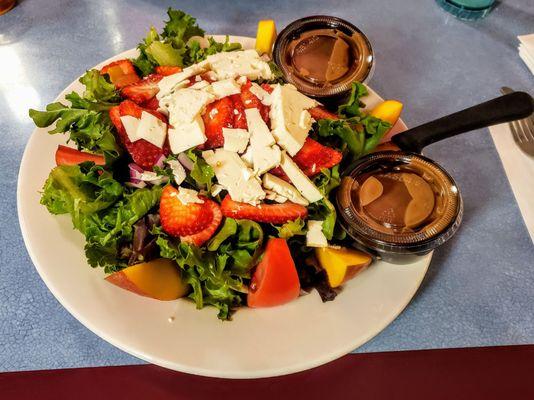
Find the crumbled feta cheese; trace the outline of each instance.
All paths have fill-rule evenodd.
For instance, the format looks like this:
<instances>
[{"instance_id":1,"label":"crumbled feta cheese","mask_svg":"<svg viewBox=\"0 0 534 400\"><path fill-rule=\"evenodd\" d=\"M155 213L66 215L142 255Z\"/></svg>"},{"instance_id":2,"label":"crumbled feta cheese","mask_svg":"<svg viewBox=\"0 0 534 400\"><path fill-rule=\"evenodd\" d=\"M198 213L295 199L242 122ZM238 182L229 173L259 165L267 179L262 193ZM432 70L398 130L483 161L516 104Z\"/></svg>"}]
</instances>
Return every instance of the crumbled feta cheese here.
<instances>
[{"instance_id":1,"label":"crumbled feta cheese","mask_svg":"<svg viewBox=\"0 0 534 400\"><path fill-rule=\"evenodd\" d=\"M251 83L250 92L253 94L260 100L263 105L270 106L271 104L271 98L270 94L259 85L257 83L253 82Z\"/></svg>"},{"instance_id":2,"label":"crumbled feta cheese","mask_svg":"<svg viewBox=\"0 0 534 400\"><path fill-rule=\"evenodd\" d=\"M219 184L213 184L211 188L211 195L212 197L216 197L218 195L224 190L225 190L224 186L223 186Z\"/></svg>"},{"instance_id":3,"label":"crumbled feta cheese","mask_svg":"<svg viewBox=\"0 0 534 400\"><path fill-rule=\"evenodd\" d=\"M201 79L187 88L191 89L200 90L205 89L210 86L210 83Z\"/></svg>"},{"instance_id":4,"label":"crumbled feta cheese","mask_svg":"<svg viewBox=\"0 0 534 400\"><path fill-rule=\"evenodd\" d=\"M252 147L253 146L249 145L246 150L241 156L241 158L248 167L251 168L253 167L253 156Z\"/></svg>"},{"instance_id":5,"label":"crumbled feta cheese","mask_svg":"<svg viewBox=\"0 0 534 400\"><path fill-rule=\"evenodd\" d=\"M218 53L208 56L206 60L210 66L212 71L217 74L218 79L235 78L239 76L244 76L252 80L256 80L260 78L267 79L271 79L272 73L268 63L262 60L259 56L256 50L251 49L242 51L224 52Z\"/></svg>"},{"instance_id":6,"label":"crumbled feta cheese","mask_svg":"<svg viewBox=\"0 0 534 400\"><path fill-rule=\"evenodd\" d=\"M326 238L322 230L323 221L308 220L308 231L306 235L306 245L309 247L327 247L328 243Z\"/></svg>"},{"instance_id":7,"label":"crumbled feta cheese","mask_svg":"<svg viewBox=\"0 0 534 400\"><path fill-rule=\"evenodd\" d=\"M217 178L218 183L224 187L234 201L243 202L256 205L265 198L265 193L262 188L259 180L245 164L237 153L228 151L223 149L216 149L215 151L211 150L202 152L202 156L205 160L213 169Z\"/></svg>"},{"instance_id":8,"label":"crumbled feta cheese","mask_svg":"<svg viewBox=\"0 0 534 400\"><path fill-rule=\"evenodd\" d=\"M267 172L263 177L262 182L264 188L272 191L279 195L284 197L294 203L306 206L310 203L299 193L299 192L294 186L280 178L277 177Z\"/></svg>"},{"instance_id":9,"label":"crumbled feta cheese","mask_svg":"<svg viewBox=\"0 0 534 400\"><path fill-rule=\"evenodd\" d=\"M247 124L250 134L250 146L251 158L254 171L257 175L260 175L280 164L281 154L280 148L275 143L274 138L261 116L257 108L245 109L245 113L247 120ZM247 160L249 157L247 154Z\"/></svg>"},{"instance_id":10,"label":"crumbled feta cheese","mask_svg":"<svg viewBox=\"0 0 534 400\"><path fill-rule=\"evenodd\" d=\"M282 169L286 174L290 180L293 184L303 196L305 198L311 203L315 202L323 198L323 195L321 193L313 183L299 168L291 158L286 152L282 152L280 165Z\"/></svg>"},{"instance_id":11,"label":"crumbled feta cheese","mask_svg":"<svg viewBox=\"0 0 534 400\"><path fill-rule=\"evenodd\" d=\"M217 99L240 93L241 91L240 85L233 79L223 79L225 80L216 81L211 84L211 90Z\"/></svg>"},{"instance_id":12,"label":"crumbled feta cheese","mask_svg":"<svg viewBox=\"0 0 534 400\"><path fill-rule=\"evenodd\" d=\"M200 115L197 115L192 122L183 122L168 130L169 142L170 147L173 154L177 154L204 143L207 139L204 133L204 124Z\"/></svg>"},{"instance_id":13,"label":"crumbled feta cheese","mask_svg":"<svg viewBox=\"0 0 534 400\"><path fill-rule=\"evenodd\" d=\"M160 148L162 148L167 134L167 124L158 118L148 112L142 111L141 118L137 130L137 135L136 135L138 139L143 139Z\"/></svg>"},{"instance_id":14,"label":"crumbled feta cheese","mask_svg":"<svg viewBox=\"0 0 534 400\"><path fill-rule=\"evenodd\" d=\"M289 200L285 197L280 195L273 191L267 190L266 191L266 199L280 203L284 203Z\"/></svg>"},{"instance_id":15,"label":"crumbled feta cheese","mask_svg":"<svg viewBox=\"0 0 534 400\"><path fill-rule=\"evenodd\" d=\"M140 119L130 116L126 115L128 116L121 116L120 119L126 132L128 137L131 142L134 142L140 139L140 137L138 137L138 128L140 121Z\"/></svg>"},{"instance_id":16,"label":"crumbled feta cheese","mask_svg":"<svg viewBox=\"0 0 534 400\"><path fill-rule=\"evenodd\" d=\"M307 110L319 104L314 100L309 98L297 91L296 87L289 84L283 85L277 84L271 94L271 106L270 113L272 132L278 144L293 157L302 147L310 129L312 124L311 116Z\"/></svg>"},{"instance_id":17,"label":"crumbled feta cheese","mask_svg":"<svg viewBox=\"0 0 534 400\"><path fill-rule=\"evenodd\" d=\"M211 103L215 98L212 94L202 91L187 88L178 90L160 101L160 107L168 110L169 116L169 123L176 129L180 124L190 122L203 111L207 104Z\"/></svg>"},{"instance_id":18,"label":"crumbled feta cheese","mask_svg":"<svg viewBox=\"0 0 534 400\"><path fill-rule=\"evenodd\" d=\"M246 76L240 76L237 80L236 78L236 82L240 84L241 85L242 85L246 84L248 80Z\"/></svg>"},{"instance_id":19,"label":"crumbled feta cheese","mask_svg":"<svg viewBox=\"0 0 534 400\"><path fill-rule=\"evenodd\" d=\"M249 140L250 135L248 131L244 129L240 129L224 128L223 126L222 131L224 139L224 149L229 151L233 151L238 153L242 153L246 150Z\"/></svg>"},{"instance_id":20,"label":"crumbled feta cheese","mask_svg":"<svg viewBox=\"0 0 534 400\"><path fill-rule=\"evenodd\" d=\"M245 109L245 117L246 115L248 129L250 133L250 141L253 146L261 147L270 146L275 144L275 140L269 129L266 124L262 118L260 113L257 108L251 108L249 109Z\"/></svg>"},{"instance_id":21,"label":"crumbled feta cheese","mask_svg":"<svg viewBox=\"0 0 534 400\"><path fill-rule=\"evenodd\" d=\"M156 96L159 100L172 92L177 86L195 75L200 74L208 70L208 63L204 61L185 68L180 72L164 77L158 82L158 86L159 90Z\"/></svg>"},{"instance_id":22,"label":"crumbled feta cheese","mask_svg":"<svg viewBox=\"0 0 534 400\"><path fill-rule=\"evenodd\" d=\"M198 192L194 190L181 187L179 187L178 190L177 197L183 205L186 205L192 203L203 204L204 200L198 197L199 193Z\"/></svg>"},{"instance_id":23,"label":"crumbled feta cheese","mask_svg":"<svg viewBox=\"0 0 534 400\"><path fill-rule=\"evenodd\" d=\"M186 177L186 173L184 168L181 163L177 160L167 160L166 163L168 164L172 171L175 183L179 185L184 181Z\"/></svg>"}]
</instances>

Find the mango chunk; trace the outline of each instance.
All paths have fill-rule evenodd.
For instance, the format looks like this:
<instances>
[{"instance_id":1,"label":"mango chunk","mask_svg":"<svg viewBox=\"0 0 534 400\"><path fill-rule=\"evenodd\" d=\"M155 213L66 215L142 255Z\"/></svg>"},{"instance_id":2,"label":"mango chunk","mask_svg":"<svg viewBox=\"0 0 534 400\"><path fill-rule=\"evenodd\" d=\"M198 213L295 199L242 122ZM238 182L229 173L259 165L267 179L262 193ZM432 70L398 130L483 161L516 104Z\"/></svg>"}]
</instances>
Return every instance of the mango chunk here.
<instances>
[{"instance_id":1,"label":"mango chunk","mask_svg":"<svg viewBox=\"0 0 534 400\"><path fill-rule=\"evenodd\" d=\"M271 54L272 48L277 35L276 28L274 20L259 20L258 24L255 47L259 54Z\"/></svg>"},{"instance_id":2,"label":"mango chunk","mask_svg":"<svg viewBox=\"0 0 534 400\"><path fill-rule=\"evenodd\" d=\"M170 259L160 258L144 263L136 264L114 273L105 278L109 282L124 289L140 295L160 300L174 300L184 296L189 292L190 288L188 284L182 279L180 270L176 263Z\"/></svg>"},{"instance_id":3,"label":"mango chunk","mask_svg":"<svg viewBox=\"0 0 534 400\"><path fill-rule=\"evenodd\" d=\"M325 247L325 248L316 248L316 256L321 266L325 271L327 275L329 285L333 288L338 287L362 271L371 263L372 259L368 254L356 250L345 248L333 248Z\"/></svg>"},{"instance_id":4,"label":"mango chunk","mask_svg":"<svg viewBox=\"0 0 534 400\"><path fill-rule=\"evenodd\" d=\"M370 115L374 116L390 123L392 127L396 123L400 116L403 108L403 104L396 100L386 100L375 107L370 113Z\"/></svg>"}]
</instances>

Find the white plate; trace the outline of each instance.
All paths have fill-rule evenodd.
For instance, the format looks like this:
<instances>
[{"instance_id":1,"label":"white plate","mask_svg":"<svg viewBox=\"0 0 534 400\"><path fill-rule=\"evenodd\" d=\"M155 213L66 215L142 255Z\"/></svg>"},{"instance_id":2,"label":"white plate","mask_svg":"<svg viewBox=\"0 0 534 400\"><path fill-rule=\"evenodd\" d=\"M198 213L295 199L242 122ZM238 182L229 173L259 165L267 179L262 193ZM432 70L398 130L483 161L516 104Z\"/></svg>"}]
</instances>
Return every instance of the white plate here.
<instances>
[{"instance_id":1,"label":"white plate","mask_svg":"<svg viewBox=\"0 0 534 400\"><path fill-rule=\"evenodd\" d=\"M115 346L139 358L164 367L198 375L232 378L251 378L275 376L297 372L323 364L346 354L369 340L386 327L407 305L417 290L426 272L431 258L430 254L412 265L397 266L378 261L347 284L341 294L332 302L322 303L318 294L314 292L286 305L269 309L239 309L230 323L217 320L215 309L209 307L199 311L187 300L164 302L144 298L120 289L104 281L104 271L88 267L83 250L84 240L81 234L73 230L69 216L52 216L39 204L41 188L54 164L54 154L58 144L65 144L65 135L47 135L48 129L36 129L27 144L20 168L18 187L18 207L20 224L28 251L40 275L50 290L62 305L86 327ZM58 99L73 90L81 92L83 87L76 80L63 91ZM136 56L135 50L130 50L100 64L97 69L114 59ZM254 40L249 38L233 37L247 47L253 46ZM373 91L366 100L371 106L381 100ZM176 317L172 324L168 320L170 316Z\"/></svg>"}]
</instances>

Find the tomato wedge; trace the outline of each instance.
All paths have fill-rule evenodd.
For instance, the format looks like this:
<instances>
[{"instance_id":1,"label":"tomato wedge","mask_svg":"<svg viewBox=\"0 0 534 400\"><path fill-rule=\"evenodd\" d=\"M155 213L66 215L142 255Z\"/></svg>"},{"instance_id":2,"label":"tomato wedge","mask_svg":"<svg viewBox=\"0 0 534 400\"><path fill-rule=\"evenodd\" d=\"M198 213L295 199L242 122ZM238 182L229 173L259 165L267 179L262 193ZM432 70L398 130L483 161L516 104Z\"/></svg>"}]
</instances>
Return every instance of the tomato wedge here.
<instances>
[{"instance_id":1,"label":"tomato wedge","mask_svg":"<svg viewBox=\"0 0 534 400\"><path fill-rule=\"evenodd\" d=\"M254 308L278 306L289 302L299 297L300 289L300 284L296 268L288 246L286 240L279 238L271 238L268 242L262 259L258 265L254 273L247 298L247 305Z\"/></svg>"},{"instance_id":2,"label":"tomato wedge","mask_svg":"<svg viewBox=\"0 0 534 400\"><path fill-rule=\"evenodd\" d=\"M80 151L63 145L59 145L55 155L56 165L76 165L88 161L92 161L99 165L105 165L105 160L103 156L99 155L92 154Z\"/></svg>"}]
</instances>

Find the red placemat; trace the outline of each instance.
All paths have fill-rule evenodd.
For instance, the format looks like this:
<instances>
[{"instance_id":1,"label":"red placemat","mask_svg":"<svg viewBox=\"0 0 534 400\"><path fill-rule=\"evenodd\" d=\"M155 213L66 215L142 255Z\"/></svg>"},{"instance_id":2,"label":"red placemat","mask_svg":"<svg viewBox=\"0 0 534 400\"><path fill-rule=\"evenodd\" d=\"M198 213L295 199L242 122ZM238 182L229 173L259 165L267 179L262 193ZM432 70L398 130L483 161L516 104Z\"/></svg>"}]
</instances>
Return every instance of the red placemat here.
<instances>
[{"instance_id":1,"label":"red placemat","mask_svg":"<svg viewBox=\"0 0 534 400\"><path fill-rule=\"evenodd\" d=\"M82 399L227 399L279 400L284 399L341 399L345 398L378 399L407 399L424 398L433 400L446 399L534 399L534 345L395 352L349 355L321 367L301 373L275 378L247 380L231 380L200 377L176 372L150 365L70 369L6 373L0 374L0 399L38 399L43 400Z\"/></svg>"}]
</instances>

